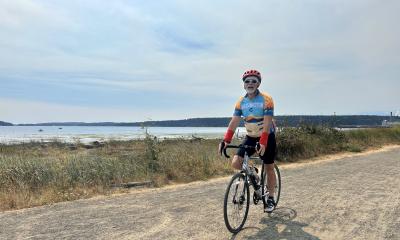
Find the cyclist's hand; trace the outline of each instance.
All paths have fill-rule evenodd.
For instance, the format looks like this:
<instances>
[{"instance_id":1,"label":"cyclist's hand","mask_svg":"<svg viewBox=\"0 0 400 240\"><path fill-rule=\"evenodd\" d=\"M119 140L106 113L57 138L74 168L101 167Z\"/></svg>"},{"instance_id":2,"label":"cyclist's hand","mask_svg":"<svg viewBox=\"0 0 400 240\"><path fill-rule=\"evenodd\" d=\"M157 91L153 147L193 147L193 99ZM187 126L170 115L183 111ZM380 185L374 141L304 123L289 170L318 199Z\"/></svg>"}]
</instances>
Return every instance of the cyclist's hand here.
<instances>
[{"instance_id":1,"label":"cyclist's hand","mask_svg":"<svg viewBox=\"0 0 400 240\"><path fill-rule=\"evenodd\" d=\"M222 156L223 151L226 147L228 143L224 142L226 141L221 141L218 147L218 153Z\"/></svg>"},{"instance_id":2,"label":"cyclist's hand","mask_svg":"<svg viewBox=\"0 0 400 240\"><path fill-rule=\"evenodd\" d=\"M262 144L259 144L259 149L258 147L257 153L261 156L263 156L265 152L266 148L266 146Z\"/></svg>"}]
</instances>

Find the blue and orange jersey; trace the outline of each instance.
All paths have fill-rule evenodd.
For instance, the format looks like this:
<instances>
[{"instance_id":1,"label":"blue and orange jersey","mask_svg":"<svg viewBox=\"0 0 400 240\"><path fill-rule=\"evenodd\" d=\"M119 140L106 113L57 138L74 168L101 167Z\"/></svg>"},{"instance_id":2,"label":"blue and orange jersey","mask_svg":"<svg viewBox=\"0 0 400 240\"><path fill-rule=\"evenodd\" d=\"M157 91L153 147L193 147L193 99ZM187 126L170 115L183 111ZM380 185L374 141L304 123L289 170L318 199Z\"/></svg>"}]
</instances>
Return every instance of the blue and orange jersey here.
<instances>
[{"instance_id":1,"label":"blue and orange jersey","mask_svg":"<svg viewBox=\"0 0 400 240\"><path fill-rule=\"evenodd\" d=\"M239 116L244 118L245 126L248 135L252 137L258 137L262 134L264 116L274 116L274 105L272 97L268 93L263 93L257 90L256 96L250 100L247 96L247 94L239 99L235 106L234 116ZM276 127L272 126L269 132L274 132Z\"/></svg>"}]
</instances>

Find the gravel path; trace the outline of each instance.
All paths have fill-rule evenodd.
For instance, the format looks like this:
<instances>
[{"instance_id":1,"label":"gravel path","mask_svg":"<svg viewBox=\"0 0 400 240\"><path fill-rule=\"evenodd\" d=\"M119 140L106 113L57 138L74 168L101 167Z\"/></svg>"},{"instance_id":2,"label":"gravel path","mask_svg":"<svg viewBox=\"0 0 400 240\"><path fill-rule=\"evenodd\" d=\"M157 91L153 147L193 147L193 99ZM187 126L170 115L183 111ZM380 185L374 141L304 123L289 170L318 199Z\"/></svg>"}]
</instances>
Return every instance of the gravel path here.
<instances>
[{"instance_id":1,"label":"gravel path","mask_svg":"<svg viewBox=\"0 0 400 240\"><path fill-rule=\"evenodd\" d=\"M400 239L400 146L395 146L371 153L342 156L338 159L280 166L283 184L280 204L271 216L262 213L262 205L251 205L248 219L244 228L238 235L233 235L226 230L223 219L222 207L225 188L230 178L220 178L207 181L155 189L132 190L131 193L56 204L53 205L0 213L0 239Z\"/></svg>"}]
</instances>

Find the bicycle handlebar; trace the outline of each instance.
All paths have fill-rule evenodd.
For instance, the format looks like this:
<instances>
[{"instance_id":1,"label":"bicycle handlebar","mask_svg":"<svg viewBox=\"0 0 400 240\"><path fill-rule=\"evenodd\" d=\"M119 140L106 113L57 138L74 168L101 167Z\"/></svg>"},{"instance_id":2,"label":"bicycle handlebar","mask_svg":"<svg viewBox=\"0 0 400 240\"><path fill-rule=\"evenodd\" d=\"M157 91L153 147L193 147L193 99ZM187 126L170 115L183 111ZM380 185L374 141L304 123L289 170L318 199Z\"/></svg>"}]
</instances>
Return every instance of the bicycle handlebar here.
<instances>
[{"instance_id":1,"label":"bicycle handlebar","mask_svg":"<svg viewBox=\"0 0 400 240\"><path fill-rule=\"evenodd\" d=\"M229 154L228 156L226 150L226 149L231 148L244 148L246 150L255 150L259 149L259 143L257 143L256 146L245 145L239 144L241 145L227 145L223 150L223 154L224 154L226 158L230 158Z\"/></svg>"}]
</instances>

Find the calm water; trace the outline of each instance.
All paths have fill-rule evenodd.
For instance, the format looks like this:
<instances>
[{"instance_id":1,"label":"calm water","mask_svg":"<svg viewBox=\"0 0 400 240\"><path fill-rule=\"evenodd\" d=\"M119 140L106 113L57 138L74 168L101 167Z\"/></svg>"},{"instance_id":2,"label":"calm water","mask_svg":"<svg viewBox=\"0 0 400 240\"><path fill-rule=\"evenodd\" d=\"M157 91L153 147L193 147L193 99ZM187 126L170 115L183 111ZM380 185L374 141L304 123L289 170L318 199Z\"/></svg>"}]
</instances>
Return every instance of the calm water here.
<instances>
[{"instance_id":1,"label":"calm water","mask_svg":"<svg viewBox=\"0 0 400 240\"><path fill-rule=\"evenodd\" d=\"M34 141L50 141L55 140L67 142L74 142L78 140L82 142L117 140L139 139L145 137L145 129L138 127L114 127L92 126L10 126L0 126L0 143L16 143ZM147 129L150 134L162 138L189 138L193 136L205 138L222 138L226 130L226 127L151 127ZM239 128L239 134L245 133L245 128Z\"/></svg>"}]
</instances>

